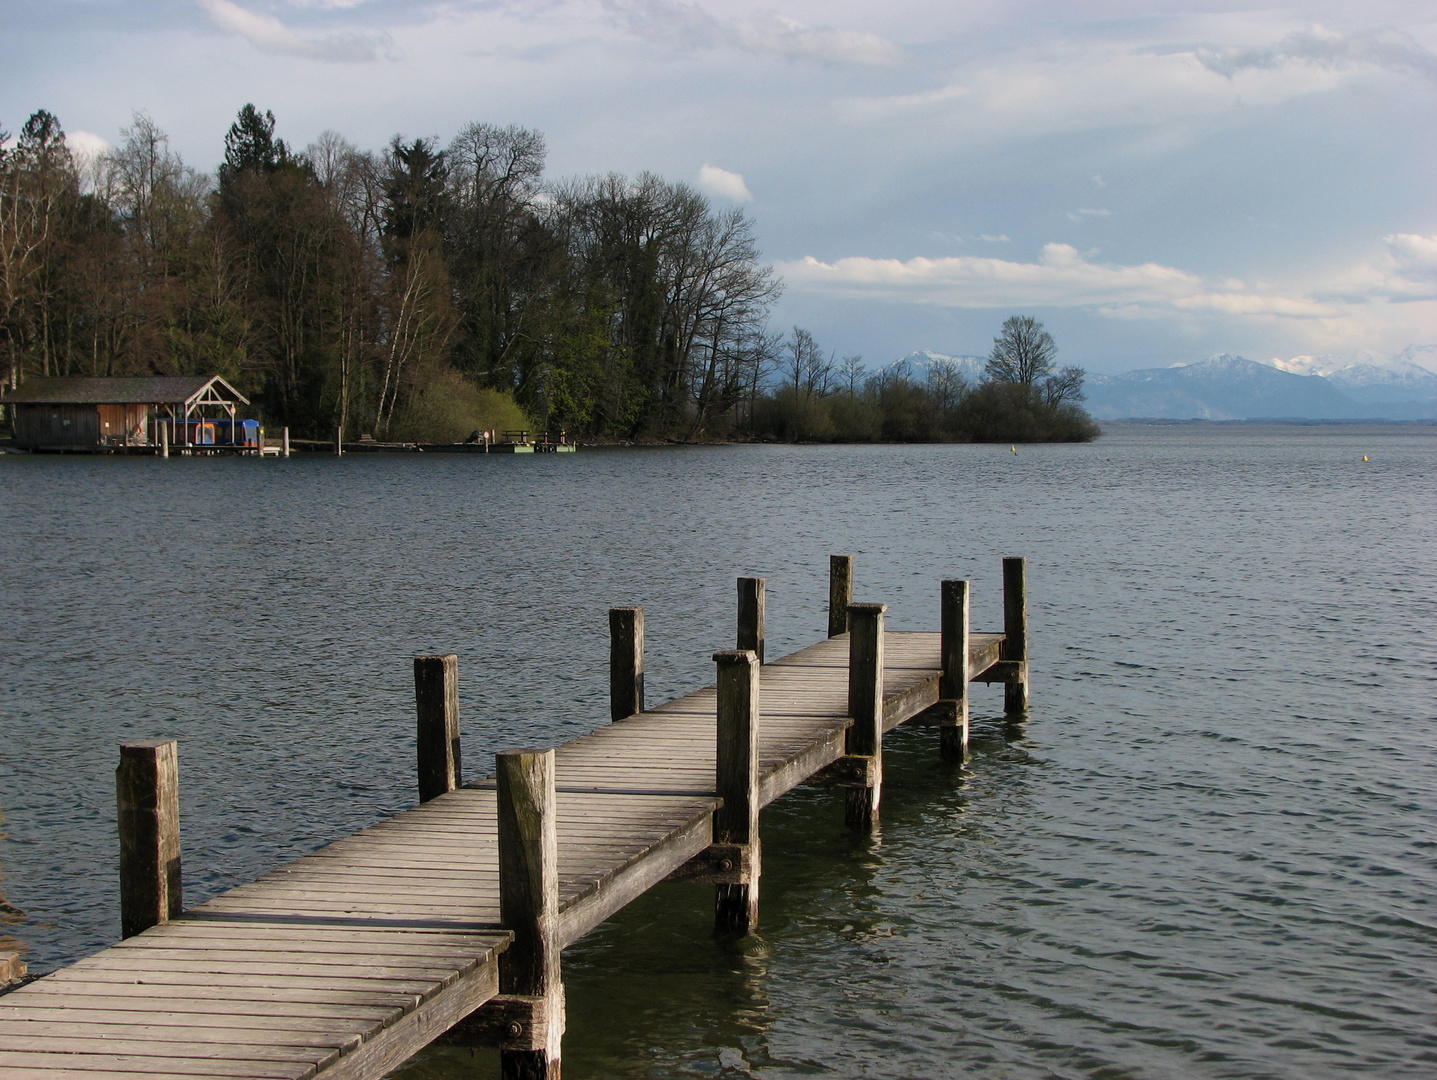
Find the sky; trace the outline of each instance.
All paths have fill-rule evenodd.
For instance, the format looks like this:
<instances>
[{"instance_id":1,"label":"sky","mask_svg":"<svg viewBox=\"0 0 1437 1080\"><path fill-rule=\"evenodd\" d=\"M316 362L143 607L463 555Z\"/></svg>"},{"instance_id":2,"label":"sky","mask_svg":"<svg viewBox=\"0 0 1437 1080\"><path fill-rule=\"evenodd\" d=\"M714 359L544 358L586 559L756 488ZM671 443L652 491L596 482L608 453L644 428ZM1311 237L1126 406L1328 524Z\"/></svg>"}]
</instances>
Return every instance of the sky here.
<instances>
[{"instance_id":1,"label":"sky","mask_svg":"<svg viewBox=\"0 0 1437 1080\"><path fill-rule=\"evenodd\" d=\"M1104 373L1189 362L1223 351L1258 359L1322 354L1391 356L1409 345L1437 342L1437 3L1382 0L1261 6L1237 2L1055 2L554 0L534 3L469 0L0 0L7 59L0 76L0 128L14 132L37 107L56 113L77 148L116 143L137 110L154 119L189 164L212 171L222 157L224 132L246 101L275 113L278 135L300 148L328 129L376 150L397 134L449 139L469 121L527 125L546 135L550 177L650 171L704 190L718 207L742 206L786 287L774 323L807 327L825 348L879 365L917 349L984 355L1007 315L1036 315L1055 336L1061 361Z\"/></svg>"}]
</instances>

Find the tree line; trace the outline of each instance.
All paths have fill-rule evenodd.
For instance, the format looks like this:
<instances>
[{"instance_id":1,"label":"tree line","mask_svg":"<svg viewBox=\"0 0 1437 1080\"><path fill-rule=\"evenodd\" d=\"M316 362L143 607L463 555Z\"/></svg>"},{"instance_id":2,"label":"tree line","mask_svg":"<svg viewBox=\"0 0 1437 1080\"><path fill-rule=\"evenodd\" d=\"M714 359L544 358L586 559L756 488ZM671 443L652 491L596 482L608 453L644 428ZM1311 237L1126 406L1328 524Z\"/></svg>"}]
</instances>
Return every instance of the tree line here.
<instances>
[{"instance_id":1,"label":"tree line","mask_svg":"<svg viewBox=\"0 0 1437 1080\"><path fill-rule=\"evenodd\" d=\"M756 401L747 423L753 433L787 441L895 442L999 442L1088 441L1099 436L1099 427L1081 407L1085 371L1077 366L1057 367L1055 342L1041 323L1031 317L1014 315L1005 321L979 377L970 381L956 361L938 360L919 373L907 359L869 372L860 356L826 356L811 333L797 326L781 344L776 385Z\"/></svg>"},{"instance_id":2,"label":"tree line","mask_svg":"<svg viewBox=\"0 0 1437 1080\"><path fill-rule=\"evenodd\" d=\"M223 162L212 177L186 164L151 118L137 113L114 149L93 159L71 154L58 118L43 110L31 115L14 140L0 130L0 324L10 387L30 376L221 374L255 403L266 421L315 438L459 440L481 427L563 429L578 437L699 439L749 433L791 439L1051 438L1081 398L1081 370L1064 368L1072 385L1059 389L1049 356L1033 370L992 365L982 387L932 372L925 382L893 367L869 374L857 358L825 357L809 332L775 333L767 323L783 285L760 256L752 223L740 209L719 210L693 188L649 174L546 179L544 136L523 127L470 123L449 142L396 135L383 151L362 150L331 130L300 151L277 135L274 115L246 104L225 135Z\"/></svg>"},{"instance_id":3,"label":"tree line","mask_svg":"<svg viewBox=\"0 0 1437 1080\"><path fill-rule=\"evenodd\" d=\"M441 148L436 139L395 137L382 153L362 150L330 131L299 152L276 135L274 116L246 104L225 137L224 161L212 178L185 164L150 118L137 114L114 150L90 162L70 154L58 119L37 111L0 157L0 318L12 386L26 376L220 373L260 405L271 421L310 435L461 436L488 410L513 423L592 434L694 437L724 427L739 400L757 393L776 346L766 320L782 285L760 257L750 220L739 210L717 211L693 189L650 174L546 181L544 137L526 128L474 123Z\"/></svg>"}]
</instances>

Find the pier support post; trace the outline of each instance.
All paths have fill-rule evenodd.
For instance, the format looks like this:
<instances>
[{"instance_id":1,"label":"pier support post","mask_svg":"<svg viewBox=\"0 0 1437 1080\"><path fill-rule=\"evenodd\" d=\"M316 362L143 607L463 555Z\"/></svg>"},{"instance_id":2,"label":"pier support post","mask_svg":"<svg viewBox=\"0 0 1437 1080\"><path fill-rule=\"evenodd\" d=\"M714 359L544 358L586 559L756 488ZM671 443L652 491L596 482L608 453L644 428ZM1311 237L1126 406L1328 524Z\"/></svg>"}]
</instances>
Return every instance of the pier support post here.
<instances>
[{"instance_id":1,"label":"pier support post","mask_svg":"<svg viewBox=\"0 0 1437 1080\"><path fill-rule=\"evenodd\" d=\"M158 424L160 435L160 456L164 459L169 459L169 422L166 420Z\"/></svg>"},{"instance_id":2,"label":"pier support post","mask_svg":"<svg viewBox=\"0 0 1437 1080\"><path fill-rule=\"evenodd\" d=\"M748 934L757 924L761 864L759 822L759 726L760 658L754 650L717 651L713 658L717 665L717 721L716 792L724 802L713 814L713 845L736 845L740 850L728 862L740 872L738 882L716 884L716 930L721 933Z\"/></svg>"},{"instance_id":3,"label":"pier support post","mask_svg":"<svg viewBox=\"0 0 1437 1080\"><path fill-rule=\"evenodd\" d=\"M843 634L849 629L848 610L852 603L853 591L853 557L849 555L830 555L829 623L828 634L830 638Z\"/></svg>"},{"instance_id":4,"label":"pier support post","mask_svg":"<svg viewBox=\"0 0 1437 1080\"><path fill-rule=\"evenodd\" d=\"M145 740L122 744L120 762L116 773L122 937L128 938L182 914L177 757L177 743L172 740Z\"/></svg>"},{"instance_id":5,"label":"pier support post","mask_svg":"<svg viewBox=\"0 0 1437 1080\"><path fill-rule=\"evenodd\" d=\"M534 1025L534 1045L527 1049L501 1049L501 1074L504 1080L559 1080L563 1009L558 931L558 896L555 773L555 752L551 750L506 750L496 755L500 913L503 926L515 935L511 946L499 956L500 995L532 999L544 1022Z\"/></svg>"},{"instance_id":6,"label":"pier support post","mask_svg":"<svg viewBox=\"0 0 1437 1080\"><path fill-rule=\"evenodd\" d=\"M1028 626L1026 600L1026 559L1021 557L1003 558L1004 625L1005 637L1000 653L1001 660L1017 663L1017 677L1005 685L1005 712L1012 715L1024 712L1029 708Z\"/></svg>"},{"instance_id":7,"label":"pier support post","mask_svg":"<svg viewBox=\"0 0 1437 1080\"><path fill-rule=\"evenodd\" d=\"M611 644L610 657L611 707L611 721L617 721L642 712L644 707L644 615L642 607L618 607L609 609Z\"/></svg>"},{"instance_id":8,"label":"pier support post","mask_svg":"<svg viewBox=\"0 0 1437 1080\"><path fill-rule=\"evenodd\" d=\"M753 651L757 656L760 666L764 661L765 619L765 579L761 577L738 578L737 586L738 598L737 649Z\"/></svg>"},{"instance_id":9,"label":"pier support post","mask_svg":"<svg viewBox=\"0 0 1437 1080\"><path fill-rule=\"evenodd\" d=\"M967 580L944 580L941 584L941 669L939 695L942 714L940 725L940 753L945 760L962 763L967 755L969 727L969 674L970 584Z\"/></svg>"},{"instance_id":10,"label":"pier support post","mask_svg":"<svg viewBox=\"0 0 1437 1080\"><path fill-rule=\"evenodd\" d=\"M289 429L287 426L282 429L282 456L287 459L290 455L290 442Z\"/></svg>"},{"instance_id":11,"label":"pier support post","mask_svg":"<svg viewBox=\"0 0 1437 1080\"><path fill-rule=\"evenodd\" d=\"M866 771L861 783L847 789L845 818L848 826L863 830L871 829L878 817L882 780L883 693L884 671L884 620L886 604L850 604L847 610L850 639L849 692L848 708L854 724L846 732L845 752L848 757L864 759Z\"/></svg>"},{"instance_id":12,"label":"pier support post","mask_svg":"<svg viewBox=\"0 0 1437 1080\"><path fill-rule=\"evenodd\" d=\"M462 782L457 665L457 654L414 657L414 673L417 719L417 754L419 798L422 803L458 788Z\"/></svg>"}]
</instances>

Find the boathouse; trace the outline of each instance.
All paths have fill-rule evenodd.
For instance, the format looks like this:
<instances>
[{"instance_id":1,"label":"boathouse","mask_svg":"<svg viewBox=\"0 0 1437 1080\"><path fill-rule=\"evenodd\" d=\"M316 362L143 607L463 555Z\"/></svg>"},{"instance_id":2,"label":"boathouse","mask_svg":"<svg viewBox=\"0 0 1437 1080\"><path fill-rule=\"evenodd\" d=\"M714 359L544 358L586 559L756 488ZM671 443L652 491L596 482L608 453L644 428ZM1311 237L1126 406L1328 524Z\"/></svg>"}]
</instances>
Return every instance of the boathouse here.
<instances>
[{"instance_id":1,"label":"boathouse","mask_svg":"<svg viewBox=\"0 0 1437 1080\"><path fill-rule=\"evenodd\" d=\"M218 375L198 376L33 378L2 396L0 403L10 407L15 446L30 450L99 452L160 445L164 438L175 447L239 446L258 445L258 423L236 420L236 407L250 402Z\"/></svg>"}]
</instances>

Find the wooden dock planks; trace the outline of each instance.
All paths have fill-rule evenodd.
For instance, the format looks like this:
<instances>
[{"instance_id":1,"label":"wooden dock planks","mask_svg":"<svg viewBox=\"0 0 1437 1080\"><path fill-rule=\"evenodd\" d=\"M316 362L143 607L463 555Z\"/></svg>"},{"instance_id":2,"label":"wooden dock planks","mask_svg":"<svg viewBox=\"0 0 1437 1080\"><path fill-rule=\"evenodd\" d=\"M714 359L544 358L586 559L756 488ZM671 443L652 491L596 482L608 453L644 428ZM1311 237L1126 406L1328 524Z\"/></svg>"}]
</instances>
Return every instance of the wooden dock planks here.
<instances>
[{"instance_id":1,"label":"wooden dock planks","mask_svg":"<svg viewBox=\"0 0 1437 1080\"><path fill-rule=\"evenodd\" d=\"M0 999L0 1075L17 1080L131 1080L135 1077L379 1078L498 992L498 957L510 940L499 924L496 792L491 778L435 797L414 809L348 837ZM711 844L714 797L716 691L710 687L598 729L557 749L556 762L560 942L569 945ZM844 633L765 665L760 676L759 767L761 802L767 804L844 755L849 645ZM884 729L889 730L938 700L939 634L888 633L883 687ZM979 675L998 660L1003 634L973 634L969 670Z\"/></svg>"}]
</instances>

